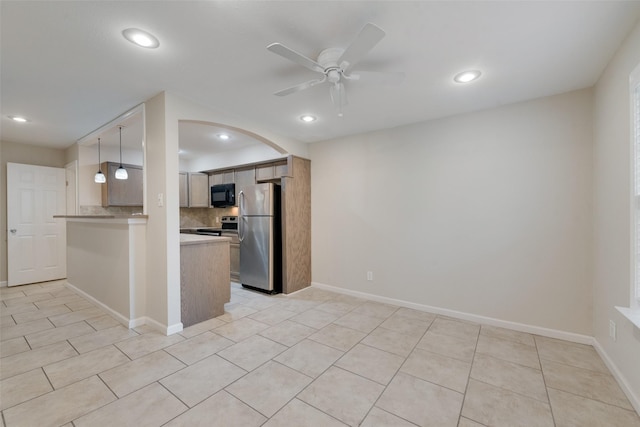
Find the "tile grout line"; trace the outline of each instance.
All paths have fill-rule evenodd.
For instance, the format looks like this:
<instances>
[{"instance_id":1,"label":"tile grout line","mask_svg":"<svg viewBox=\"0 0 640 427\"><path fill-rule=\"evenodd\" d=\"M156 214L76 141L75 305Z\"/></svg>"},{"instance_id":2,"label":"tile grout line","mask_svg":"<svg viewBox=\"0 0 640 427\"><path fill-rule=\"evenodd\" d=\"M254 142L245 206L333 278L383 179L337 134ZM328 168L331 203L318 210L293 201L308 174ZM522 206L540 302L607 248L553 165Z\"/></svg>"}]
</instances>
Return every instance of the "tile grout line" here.
<instances>
[{"instance_id":1,"label":"tile grout line","mask_svg":"<svg viewBox=\"0 0 640 427\"><path fill-rule=\"evenodd\" d=\"M403 362L400 366L395 372L394 374L386 385L383 385L383 390L373 403L361 421L361 422L365 420L370 413L373 408L375 408L380 399L384 394L389 386L393 381L396 376L401 370L404 365L409 357L417 347L419 343L424 337L433 324L437 317L433 317L435 318L430 322L428 327L422 334L421 336L416 342L406 357L405 355ZM399 418L405 419L396 414L393 414L387 411L384 411L391 414ZM359 343L371 334L369 332ZM376 348L377 350L384 351L375 347L370 346L368 347ZM387 319L391 317L394 314L392 313ZM399 308L394 311L394 313L397 312ZM346 354L349 352L345 352L345 356ZM389 354L395 354L394 352ZM346 369L348 372L352 372ZM378 327L383 327L379 325ZM396 332L395 330L391 332ZM382 410L384 409L378 408ZM380 383L375 382L378 384ZM366 345L367 344L361 344ZM362 376L358 374L357 375ZM382 328L385 329L387 328ZM369 380L372 381L374 380Z\"/></svg>"},{"instance_id":2,"label":"tile grout line","mask_svg":"<svg viewBox=\"0 0 640 427\"><path fill-rule=\"evenodd\" d=\"M568 394L583 399L600 403L608 406L627 411L632 413L636 413L635 410L630 409L626 408L620 406L609 402L605 402L596 398L592 398L577 394L573 392L560 389L556 387L546 386L546 388Z\"/></svg>"},{"instance_id":3,"label":"tile grout line","mask_svg":"<svg viewBox=\"0 0 640 427\"><path fill-rule=\"evenodd\" d=\"M471 365L469 371L465 388L458 418L458 425L462 417L463 410L466 399L471 378L472 380L471 374L473 370L473 366L475 362L475 357L477 353L477 349L482 328L481 324L476 338L476 342L474 348L473 355L471 359ZM473 421L477 421L470 418Z\"/></svg>"},{"instance_id":4,"label":"tile grout line","mask_svg":"<svg viewBox=\"0 0 640 427\"><path fill-rule=\"evenodd\" d=\"M80 418L84 416L88 415L97 411L112 403L116 402L120 399L106 383L100 376L99 374L96 374L89 377L87 379L92 377L92 376L96 376L113 395L116 399L112 401L81 415L73 420L69 421L74 427L75 425L75 421Z\"/></svg>"},{"instance_id":5,"label":"tile grout line","mask_svg":"<svg viewBox=\"0 0 640 427\"><path fill-rule=\"evenodd\" d=\"M295 394L271 416L266 418L265 423L266 423L278 414L294 400L297 399L322 413L327 416L340 422L343 422L330 414L302 400L297 397L305 390L332 367L343 370L358 377L379 385L383 386L382 390L373 404L368 410L360 422L364 421L369 415L387 389L389 385L402 369L411 355L416 351L420 342L431 329L434 323L438 318L442 318L454 321L458 319L451 319L446 316L435 315L434 319L430 322L427 328L418 339L406 356L402 356L404 359L399 368L397 368L386 385L366 377L360 374L351 371L347 368L340 367L335 365L357 346L360 345L378 350L388 354L397 355L362 342L374 332L372 331L364 334L364 336L345 351L323 343L314 340L310 340L320 345L335 349L341 352L341 356L315 377L310 376L275 360L274 359L303 341L308 339L312 335L333 324L358 332L363 333L363 331L335 323L338 320L356 311L360 307L368 301L363 301L344 314L339 315L335 313L318 310L329 315L338 317L319 329L304 324L290 319L296 316L318 308L318 306L331 301L342 302L344 301L329 299L308 307L301 311L289 310L297 313L290 317L282 320L272 325L255 319L249 316L255 315L264 311L272 309L278 305L281 301L260 310L253 308L257 312L228 321L219 319L226 324L230 324L244 318L248 318L255 321L266 324L267 328L259 332L254 333L239 341L229 340L232 342L229 346L222 348L215 352L201 359L190 364L183 362L175 356L174 356L166 350L173 345L179 344L208 332L226 339L230 339L218 334L212 329L208 329L188 338L180 334L183 339L180 342L163 347L147 354L151 354L157 351L163 351L183 365L180 369L138 389L126 394L122 398L130 395L155 383L157 383L166 390L179 401L185 405L187 409L166 422L165 424L188 412L199 405L203 402L222 391L229 394L258 413L264 416L264 414L243 400L228 391L227 388L244 378L253 372L261 368L269 362L276 363L309 378L310 382L303 388ZM215 355L224 360L241 369L245 372L242 376L211 394L199 402L190 407L160 382L169 376L180 372L192 366L213 355ZM269 358L258 366L249 371L246 370L235 363L219 355L219 353L228 348L256 336L263 338L273 343L281 345L285 348L281 351ZM563 362L557 362L553 360L540 357L538 345L535 334L527 334L534 337L534 345L539 365L548 402L544 402L526 395L487 383L486 382L474 379L476 381L496 387L526 398L536 400L547 404L550 409L554 427L556 423L549 395L551 389L560 391L586 400L603 404L609 407L626 410L628 412L634 413L636 412L614 404L605 402L576 394L572 392L566 391L553 387L547 386L546 381L542 367L542 360L548 360L554 363L603 375L606 375L606 373L576 366ZM266 330L279 326L286 321L290 321L310 328L314 330L310 335L303 338L291 346L281 343L261 334ZM476 359L479 354L491 358L527 368L536 369L529 366L520 364L511 360L503 359L494 356L490 354L478 353L479 338L483 335L482 330L481 324L477 334L476 339L466 384L460 409L458 416L458 424L463 417L462 412L466 399L470 381L472 378L472 372L476 363ZM382 325L397 312L399 308L396 308L396 310L384 318L380 324L378 324L374 330L381 328L384 330L392 332L396 334L411 336L384 326ZM110 346L117 348L119 352L125 355L128 360L121 365L132 362L138 359L132 359L115 344L140 336L139 334L135 336L126 338L116 343L112 343L98 348L106 348ZM100 375L108 370L95 374L100 380L112 393L115 397L115 400L91 411L91 413L121 399L117 396ZM427 380L405 373L407 375L435 385L439 387L459 393L461 392L449 388L431 381ZM43 366L36 369L41 369L47 379L48 383L52 387L52 391L46 393L42 396L56 391ZM96 328L87 321L89 319L84 319L77 323L83 322L91 328L92 332L87 335L99 332ZM71 344L70 339L65 340L77 354L62 360L66 360L81 355L75 347ZM511 343L524 344L516 340L499 336L494 338L505 340ZM22 335L29 349L24 352L34 350L26 337L26 335ZM396 414L377 408L380 410L404 420L404 418ZM451 357L427 350L424 350L428 353L436 354L445 357ZM47 317L48 322L53 324L53 329L59 328ZM43 310L33 302L28 303L37 307L37 310ZM41 396L37 396L20 403L21 404ZM62 304L74 313L74 311L65 304ZM14 314L10 315L12 320L15 322ZM3 409L2 416L3 422L5 419ZM75 426L75 419L70 423ZM371 314L362 313L358 313L367 316ZM4 307L6 307L5 301L2 301ZM245 306L244 304L238 303L239 306ZM452 360L460 360L453 357ZM67 324L60 327L68 326ZM52 294L52 298L56 297ZM94 348L92 351L98 350ZM222 327L222 324L217 327ZM443 334L453 336L455 335Z\"/></svg>"},{"instance_id":6,"label":"tile grout line","mask_svg":"<svg viewBox=\"0 0 640 427\"><path fill-rule=\"evenodd\" d=\"M546 383L546 379L544 373L541 358L539 353L538 344L538 343L534 336L534 341L536 352L538 356L538 360L540 364L541 375L545 389L545 392L547 396L549 408L554 426L555 427L557 424L555 418L554 410L551 401L549 394L549 388Z\"/></svg>"}]
</instances>

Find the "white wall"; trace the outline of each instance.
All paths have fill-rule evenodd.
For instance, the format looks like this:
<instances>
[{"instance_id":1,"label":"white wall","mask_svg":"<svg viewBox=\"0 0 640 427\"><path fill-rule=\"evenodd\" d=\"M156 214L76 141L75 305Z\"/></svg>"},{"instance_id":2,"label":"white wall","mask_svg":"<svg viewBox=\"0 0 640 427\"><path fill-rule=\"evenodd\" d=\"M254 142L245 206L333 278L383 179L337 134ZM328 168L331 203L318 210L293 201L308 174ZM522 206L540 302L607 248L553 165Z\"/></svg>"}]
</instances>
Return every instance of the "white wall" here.
<instances>
[{"instance_id":1,"label":"white wall","mask_svg":"<svg viewBox=\"0 0 640 427\"><path fill-rule=\"evenodd\" d=\"M195 172L232 167L239 165L281 158L285 156L266 144L260 144L260 145L252 146L234 150L219 152L208 155L204 155L192 160L183 162L181 159L181 167L187 167L183 171Z\"/></svg>"},{"instance_id":2,"label":"white wall","mask_svg":"<svg viewBox=\"0 0 640 427\"><path fill-rule=\"evenodd\" d=\"M587 335L592 335L591 238L592 171L592 90L583 90L490 110L313 144L309 147L312 164L312 242L313 281L386 297L513 322ZM374 282L366 282L366 271L373 271Z\"/></svg>"},{"instance_id":3,"label":"white wall","mask_svg":"<svg viewBox=\"0 0 640 427\"><path fill-rule=\"evenodd\" d=\"M130 308L129 288L137 283L130 283L129 278L130 257L129 250L129 228L128 224L102 223L88 223L69 221L67 225L67 262L68 282L115 311L124 319L128 320L135 317Z\"/></svg>"},{"instance_id":4,"label":"white wall","mask_svg":"<svg viewBox=\"0 0 640 427\"><path fill-rule=\"evenodd\" d=\"M7 201L6 188L6 162L36 165L40 166L59 167L64 168L66 163L65 158L65 150L51 148L19 143L4 142L0 141L0 246L0 282L7 282L7 237L6 233L7 229L6 218Z\"/></svg>"},{"instance_id":5,"label":"white wall","mask_svg":"<svg viewBox=\"0 0 640 427\"><path fill-rule=\"evenodd\" d=\"M175 132L168 119L166 93L161 93L145 103L146 149L146 163L145 172L147 185L146 204L148 215L146 257L147 262L146 307L146 315L156 325L172 333L180 330L179 257L172 249L177 238L179 243L179 221L178 160L177 121L175 125ZM160 193L163 198L163 205L158 207L157 198ZM177 274L175 267L176 262L178 267Z\"/></svg>"},{"instance_id":6,"label":"white wall","mask_svg":"<svg viewBox=\"0 0 640 427\"><path fill-rule=\"evenodd\" d=\"M98 159L97 144L87 146L75 144L78 148L79 206L101 206L102 202L101 196L102 184L98 184L94 182L94 176L98 169ZM143 165L143 153L142 147L138 150L123 148L123 164ZM114 162L119 162L119 147L115 146L102 145L100 154L101 162L109 161ZM103 173L108 172L103 169Z\"/></svg>"},{"instance_id":7,"label":"white wall","mask_svg":"<svg viewBox=\"0 0 640 427\"><path fill-rule=\"evenodd\" d=\"M178 120L183 120L217 124L249 135L268 144L273 144L275 149L281 150L282 155L291 154L306 158L308 157L308 149L307 144L298 141L273 132L269 129L257 125L241 117L234 116L224 111L216 110L212 110L171 93L172 104L174 105Z\"/></svg>"},{"instance_id":8,"label":"white wall","mask_svg":"<svg viewBox=\"0 0 640 427\"><path fill-rule=\"evenodd\" d=\"M629 75L640 62L640 23L621 47L604 72L595 88L594 129L594 331L595 338L626 382L627 391L635 395L634 402L640 412L640 331L615 310L614 306L629 306L631 285L631 211L630 196L632 179L630 166L631 150L630 123ZM608 331L610 318L617 323L617 342L609 338Z\"/></svg>"}]
</instances>

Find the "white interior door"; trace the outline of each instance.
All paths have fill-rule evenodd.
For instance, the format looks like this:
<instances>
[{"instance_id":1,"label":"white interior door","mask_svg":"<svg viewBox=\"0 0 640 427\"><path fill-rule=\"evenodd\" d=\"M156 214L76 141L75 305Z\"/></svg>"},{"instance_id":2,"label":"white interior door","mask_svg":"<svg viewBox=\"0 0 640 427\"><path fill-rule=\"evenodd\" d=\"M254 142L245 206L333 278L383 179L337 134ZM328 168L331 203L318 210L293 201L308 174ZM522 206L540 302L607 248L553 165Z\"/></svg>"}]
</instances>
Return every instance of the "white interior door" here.
<instances>
[{"instance_id":1,"label":"white interior door","mask_svg":"<svg viewBox=\"0 0 640 427\"><path fill-rule=\"evenodd\" d=\"M65 195L65 169L11 163L7 163L7 226L8 286L66 278L66 225L63 219L54 219L52 215L64 215L66 210Z\"/></svg>"}]
</instances>

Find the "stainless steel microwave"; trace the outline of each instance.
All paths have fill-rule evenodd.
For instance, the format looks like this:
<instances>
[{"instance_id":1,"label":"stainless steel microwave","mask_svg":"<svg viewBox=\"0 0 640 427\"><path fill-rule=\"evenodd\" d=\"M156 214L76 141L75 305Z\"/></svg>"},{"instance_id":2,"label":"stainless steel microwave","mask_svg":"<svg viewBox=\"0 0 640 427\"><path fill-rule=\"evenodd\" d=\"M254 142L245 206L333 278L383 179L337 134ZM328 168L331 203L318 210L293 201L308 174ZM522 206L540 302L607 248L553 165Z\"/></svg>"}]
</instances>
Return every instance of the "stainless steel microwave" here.
<instances>
[{"instance_id":1,"label":"stainless steel microwave","mask_svg":"<svg viewBox=\"0 0 640 427\"><path fill-rule=\"evenodd\" d=\"M211 207L224 207L235 206L235 184L231 183L232 184L225 184L215 185L211 186Z\"/></svg>"}]
</instances>

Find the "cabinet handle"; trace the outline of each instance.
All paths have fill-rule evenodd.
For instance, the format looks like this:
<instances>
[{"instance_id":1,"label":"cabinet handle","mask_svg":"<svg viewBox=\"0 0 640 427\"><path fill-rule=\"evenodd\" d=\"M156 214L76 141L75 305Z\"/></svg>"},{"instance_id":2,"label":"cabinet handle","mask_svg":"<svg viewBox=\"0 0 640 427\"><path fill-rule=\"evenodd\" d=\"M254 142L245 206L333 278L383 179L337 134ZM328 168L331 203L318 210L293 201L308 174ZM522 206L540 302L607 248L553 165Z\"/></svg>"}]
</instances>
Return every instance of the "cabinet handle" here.
<instances>
[{"instance_id":1,"label":"cabinet handle","mask_svg":"<svg viewBox=\"0 0 640 427\"><path fill-rule=\"evenodd\" d=\"M10 233L12 234L16 234L17 230L18 229L10 229Z\"/></svg>"}]
</instances>

